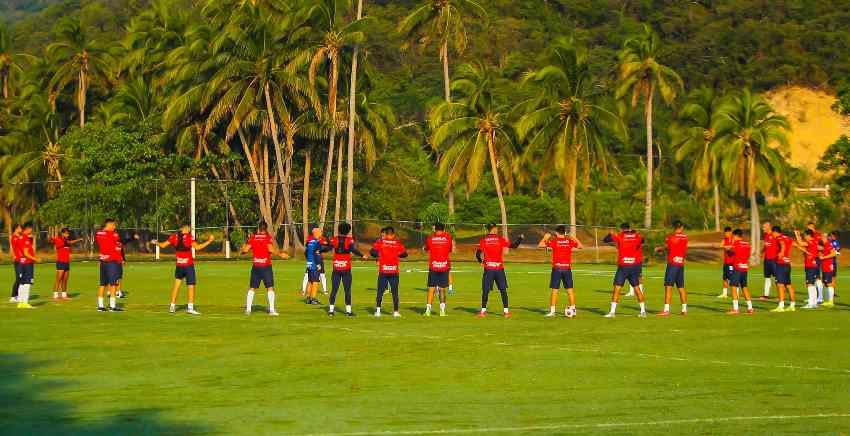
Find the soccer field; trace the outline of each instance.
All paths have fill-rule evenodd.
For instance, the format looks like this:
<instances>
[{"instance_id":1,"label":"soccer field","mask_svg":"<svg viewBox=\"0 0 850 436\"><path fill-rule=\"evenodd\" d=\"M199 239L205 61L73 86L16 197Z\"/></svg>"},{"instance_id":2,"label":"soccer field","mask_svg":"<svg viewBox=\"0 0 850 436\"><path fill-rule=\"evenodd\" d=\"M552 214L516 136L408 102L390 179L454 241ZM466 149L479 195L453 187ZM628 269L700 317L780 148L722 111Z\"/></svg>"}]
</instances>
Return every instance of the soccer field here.
<instances>
[{"instance_id":1,"label":"soccer field","mask_svg":"<svg viewBox=\"0 0 850 436\"><path fill-rule=\"evenodd\" d=\"M456 264L456 294L449 299L449 317L423 317L425 272L415 271L401 274L402 319L369 316L374 303L375 265L356 263L354 301L357 317L327 318L324 306L306 306L297 295L303 272L302 260L275 263L280 318L257 311L250 316L242 314L249 262L199 262L198 316L166 313L174 263L129 263L126 273L125 313L100 313L95 310L96 263L75 263L70 281L75 300L58 304L49 300L54 270L50 263L36 267L36 310L24 311L4 302L0 309L0 372L0 433L5 434L363 434L585 434L703 433L716 434L844 433L850 429L850 354L846 336L850 307L842 302L834 308L783 314L767 313L775 302L756 302L756 315L726 316L730 301L717 300L719 265L688 265L686 274L691 298L688 317L638 319L636 300L624 297L617 319L604 319L614 266L575 266L579 317L543 319L548 303L548 265L538 264L507 264L513 319L503 319L497 291L490 298L491 317L479 320L473 316L480 303L480 269L475 263ZM648 306L653 313L662 307L662 264L646 270ZM4 293L10 287L11 267L0 269ZM751 273L750 282L760 291L762 280L759 268ZM422 270L424 264L402 264L402 268ZM255 303L265 305L265 292L258 292ZM794 284L802 285L798 269Z\"/></svg>"}]
</instances>

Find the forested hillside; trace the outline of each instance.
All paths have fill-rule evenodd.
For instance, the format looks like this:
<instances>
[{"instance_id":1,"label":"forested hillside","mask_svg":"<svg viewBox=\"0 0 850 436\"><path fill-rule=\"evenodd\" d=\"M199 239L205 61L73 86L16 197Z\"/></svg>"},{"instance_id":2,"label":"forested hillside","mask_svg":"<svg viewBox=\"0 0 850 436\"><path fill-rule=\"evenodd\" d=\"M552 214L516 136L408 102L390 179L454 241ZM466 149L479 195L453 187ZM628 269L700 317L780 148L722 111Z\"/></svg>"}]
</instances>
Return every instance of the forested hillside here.
<instances>
[{"instance_id":1,"label":"forested hillside","mask_svg":"<svg viewBox=\"0 0 850 436\"><path fill-rule=\"evenodd\" d=\"M258 200L257 211L235 211L233 219L283 222L330 219L337 196L353 203L353 216L389 219L414 219L435 202L447 214L454 193L454 220L477 222L501 219L497 195L503 191L508 222L571 222L605 226L624 219L659 226L681 217L696 227L713 228L716 221L746 222L754 205L779 222L798 223L816 214L834 225L847 221L840 198L797 197L792 188L831 182L838 187L847 165L824 164L828 171L813 173L792 167L787 160L790 125L760 95L781 85L799 85L845 96L850 70L850 0L629 1L625 0L364 0L363 20L356 19L356 1L328 0L277 1L273 0L10 0L3 8L6 95L0 125L6 182L56 179L59 174L87 179L99 175L98 168L81 168L72 158L91 146L90 135L114 138L143 132L149 147L166 155L185 156L179 171L208 179L231 178L255 182L257 189L243 192L245 209ZM52 211L74 208L73 189L31 192L46 205L39 218L50 223L64 220ZM342 162L327 161L331 139L336 155L347 153L342 175L352 171L354 194L323 184ZM5 220L37 213L9 193L4 201ZM359 68L355 113L349 113L350 75L356 46ZM92 65L82 103L76 76L82 52ZM442 41L446 44L452 103L446 103ZM455 15L434 25L423 16L443 8ZM357 155L348 155L349 119L354 120ZM262 192L263 180L286 184L285 192ZM740 142L741 132L760 132L762 143ZM479 130L464 131L459 120L477 119ZM760 113L760 120L738 120L736 114ZM156 213L136 212L132 219L150 221ZM35 153L27 164L14 159L25 151ZM176 170L171 166L150 170L159 175ZM838 141L832 152L846 153ZM746 162L756 149L753 168Z\"/></svg>"}]
</instances>

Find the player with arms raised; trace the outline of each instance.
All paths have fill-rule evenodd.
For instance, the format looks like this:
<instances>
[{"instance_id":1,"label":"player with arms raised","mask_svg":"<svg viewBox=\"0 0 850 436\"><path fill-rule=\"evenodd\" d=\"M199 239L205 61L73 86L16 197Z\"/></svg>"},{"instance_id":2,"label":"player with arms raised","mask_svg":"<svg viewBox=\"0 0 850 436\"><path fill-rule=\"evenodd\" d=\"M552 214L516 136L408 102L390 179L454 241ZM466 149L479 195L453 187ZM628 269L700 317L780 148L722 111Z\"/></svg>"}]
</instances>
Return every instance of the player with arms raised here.
<instances>
[{"instance_id":1,"label":"player with arms raised","mask_svg":"<svg viewBox=\"0 0 850 436\"><path fill-rule=\"evenodd\" d=\"M352 310L352 296L351 292L352 284L352 275L351 271L352 265L352 255L356 255L365 259L369 258L356 249L356 244L351 234L352 228L350 224L344 222L339 224L338 229L338 236L334 236L330 242L333 252L333 257L332 288L329 299L328 317L333 317L335 313L335 303L340 285L341 283L344 289L345 307L345 315L351 317L356 316Z\"/></svg>"},{"instance_id":2,"label":"player with arms raised","mask_svg":"<svg viewBox=\"0 0 850 436\"><path fill-rule=\"evenodd\" d=\"M639 317L646 317L645 295L639 286L642 272L642 266L640 261L642 257L641 252L644 238L636 231L632 229L627 222L620 225L621 232L617 233L610 231L602 241L606 243L615 243L618 251L618 267L614 277L611 306L610 312L604 316L608 318L614 318L620 298L620 293L623 286L627 281L634 288L640 307Z\"/></svg>"},{"instance_id":3,"label":"player with arms raised","mask_svg":"<svg viewBox=\"0 0 850 436\"><path fill-rule=\"evenodd\" d=\"M665 243L667 254L667 263L664 280L665 293L664 300L664 308L662 312L658 313L658 316L669 316L672 297L672 289L675 285L680 296L681 308L681 315L687 315L687 292L685 288L684 269L685 260L688 246L688 238L684 231L684 225L680 220L673 223L674 232L666 237Z\"/></svg>"},{"instance_id":4,"label":"player with arms raised","mask_svg":"<svg viewBox=\"0 0 850 436\"><path fill-rule=\"evenodd\" d=\"M245 313L251 315L255 291L261 284L266 288L269 307L267 312L272 316L279 316L275 308L274 275L273 273L271 256L274 254L278 255L283 259L289 259L288 253L282 252L278 252L273 237L268 232L268 225L264 222L259 224L258 231L250 236L240 251L242 255L246 254L250 251L253 253L249 284L249 288L246 295L246 304Z\"/></svg>"},{"instance_id":5,"label":"player with arms raised","mask_svg":"<svg viewBox=\"0 0 850 436\"><path fill-rule=\"evenodd\" d=\"M734 229L733 234L732 245L730 249L733 261L733 271L730 277L729 282L732 288L732 300L733 306L732 310L726 313L733 315L737 315L740 313L739 308L739 292L742 292L746 300L747 306L747 314L752 315L754 311L752 304L751 296L748 287L748 281L749 259L752 249L750 243L743 239L743 233L741 229Z\"/></svg>"},{"instance_id":6,"label":"player with arms raised","mask_svg":"<svg viewBox=\"0 0 850 436\"><path fill-rule=\"evenodd\" d=\"M483 319L487 314L487 306L490 292L495 284L499 290L503 306L503 315L506 319L512 316L509 308L509 302L507 290L508 284L504 268L504 250L508 248L512 249L518 247L524 238L523 234L512 243L506 238L499 235L499 226L491 222L487 227L488 233L480 241L475 253L477 261L483 265L484 270L482 280L482 302L480 311L476 316Z\"/></svg>"},{"instance_id":7,"label":"player with arms raised","mask_svg":"<svg viewBox=\"0 0 850 436\"><path fill-rule=\"evenodd\" d=\"M397 237L393 227L386 227L383 231L383 236L374 243L370 251L371 256L378 259L378 280L376 296L376 306L374 316L381 317L381 307L384 293L389 288L392 295L393 303L393 317L401 317L399 310L399 259L408 257L405 247Z\"/></svg>"},{"instance_id":8,"label":"player with arms raised","mask_svg":"<svg viewBox=\"0 0 850 436\"><path fill-rule=\"evenodd\" d=\"M176 264L174 277L175 279L171 294L171 298L169 308L170 313L176 313L176 300L182 283L185 279L188 295L187 313L193 315L200 315L200 312L196 311L194 307L196 283L196 273L194 263L194 255L192 249L199 250L205 249L214 239L213 235L209 235L206 241L202 243L195 241L191 233L191 227L184 223L177 232L171 235L166 242L151 241L151 243L157 244L160 248L174 247Z\"/></svg>"},{"instance_id":9,"label":"player with arms raised","mask_svg":"<svg viewBox=\"0 0 850 436\"><path fill-rule=\"evenodd\" d=\"M568 303L564 311L564 315L571 319L577 315L573 277L571 269L572 259L572 253L574 249L582 249L583 245L578 239L568 234L564 225L556 226L554 237L551 233L546 233L538 244L538 248L546 248L552 250L552 268L549 285L551 290L549 312L544 316L549 317L556 317L556 309L559 291L562 284L568 295Z\"/></svg>"},{"instance_id":10,"label":"player with arms raised","mask_svg":"<svg viewBox=\"0 0 850 436\"><path fill-rule=\"evenodd\" d=\"M440 303L440 316L446 316L446 311L447 291L450 285L450 272L451 268L450 255L453 248L453 240L451 235L445 231L445 227L443 223L438 222L433 225L433 233L426 239L424 249L429 255L429 268L427 280L428 291L424 316L431 316L433 300L435 293L439 293Z\"/></svg>"},{"instance_id":11,"label":"player with arms raised","mask_svg":"<svg viewBox=\"0 0 850 436\"><path fill-rule=\"evenodd\" d=\"M123 309L117 306L116 295L118 283L121 277L121 265L123 262L123 255L121 251L121 240L120 236L116 231L116 221L110 218L105 220L103 226L95 233L95 238L99 251L100 272L97 302L98 306L98 311L104 312L108 310L104 306L104 292L108 289L109 299L109 311L122 311Z\"/></svg>"}]
</instances>

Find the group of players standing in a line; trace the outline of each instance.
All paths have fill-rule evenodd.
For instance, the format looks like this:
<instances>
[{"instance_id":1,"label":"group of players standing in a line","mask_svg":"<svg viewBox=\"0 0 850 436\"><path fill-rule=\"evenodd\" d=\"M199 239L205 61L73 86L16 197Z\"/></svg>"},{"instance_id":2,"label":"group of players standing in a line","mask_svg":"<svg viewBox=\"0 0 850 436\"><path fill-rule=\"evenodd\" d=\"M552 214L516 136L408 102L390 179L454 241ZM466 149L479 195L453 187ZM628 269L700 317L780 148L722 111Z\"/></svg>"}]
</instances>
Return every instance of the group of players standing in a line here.
<instances>
[{"instance_id":1,"label":"group of players standing in a line","mask_svg":"<svg viewBox=\"0 0 850 436\"><path fill-rule=\"evenodd\" d=\"M392 295L394 317L399 317L399 262L409 254L392 227L385 227L366 255L357 250L349 223L339 223L336 236L326 239L321 228L313 227L305 245L306 268L302 290L306 304L320 304L317 296L320 284L325 289L323 253L332 252L332 270L328 315L334 317L339 287L343 287L346 316L352 316L352 256L377 259L378 273L374 316L381 316L382 299L387 292ZM764 223L763 251L765 284L762 299L769 299L773 280L778 288L778 305L772 312L794 311L796 307L795 291L791 281L791 252L794 247L803 252L808 299L804 309L834 306L837 261L840 250L837 231L824 236L810 223L802 234L795 230L793 238L783 233L780 227ZM644 238L627 224L621 224L619 232L610 231L603 242L616 245L618 255L610 310L604 317L613 318L616 314L622 288L628 283L639 304L641 318L647 315L642 272ZM115 220L107 219L94 236L99 251L100 273L97 303L98 311L122 311L116 300L120 296L120 283L123 276L124 245L139 237L124 240L117 231ZM523 240L523 234L513 241L499 235L499 226L491 223L486 226L487 234L480 240L475 253L476 258L483 267L481 307L476 316L486 317L489 294L495 286L500 292L504 317L511 318L503 253L508 248L517 248ZM580 241L568 233L565 226L558 226L554 234L546 233L537 247L551 250L550 307L546 317L555 317L560 288L566 288L569 300L563 313L572 319L577 313L572 268L572 251L583 248ZM748 286L749 260L753 249L740 230L726 227L721 247L723 251L723 291L719 298L728 298L731 286L732 309L728 314L739 315L739 295L743 294L749 315L753 313L752 299ZM288 260L289 254L278 249L265 224L260 224L241 249L240 254L252 253L252 263L245 305L245 314L251 314L255 292L261 285L267 290L268 314L276 316L272 255ZM428 252L427 301L424 315L431 316L434 297L439 294L439 316L446 316L447 293L452 292L451 259L454 242L442 223L435 223L423 249ZM215 239L210 235L203 243L195 240L188 225L184 225L164 242L150 241L162 248L175 247L176 266L169 310L176 313L176 299L183 281L188 287L188 314L199 315L194 305L196 280L193 250L203 250ZM673 288L678 289L682 315L687 314L687 292L685 286L684 266L689 242L682 222L676 221L672 232L655 251L668 253L664 282L664 308L657 316L669 316ZM20 308L31 308L29 296L34 277L34 264L40 262L34 251L31 224L15 225L10 241L15 271L11 300ZM66 227L53 240L57 257L53 300L67 300L71 247L82 239L72 239L70 231ZM110 298L108 308L103 301L107 292Z\"/></svg>"}]
</instances>

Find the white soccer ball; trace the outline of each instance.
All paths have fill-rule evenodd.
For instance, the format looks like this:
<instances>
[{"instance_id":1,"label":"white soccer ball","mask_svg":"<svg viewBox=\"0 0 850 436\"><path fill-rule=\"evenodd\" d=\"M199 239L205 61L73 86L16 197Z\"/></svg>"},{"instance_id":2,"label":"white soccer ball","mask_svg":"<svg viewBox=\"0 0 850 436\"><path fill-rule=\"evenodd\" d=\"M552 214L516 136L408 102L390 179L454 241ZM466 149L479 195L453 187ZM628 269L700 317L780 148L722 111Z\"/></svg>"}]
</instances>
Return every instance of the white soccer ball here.
<instances>
[{"instance_id":1,"label":"white soccer ball","mask_svg":"<svg viewBox=\"0 0 850 436\"><path fill-rule=\"evenodd\" d=\"M572 308L569 307L565 309L565 316L569 318L572 318L576 316L576 310Z\"/></svg>"}]
</instances>

